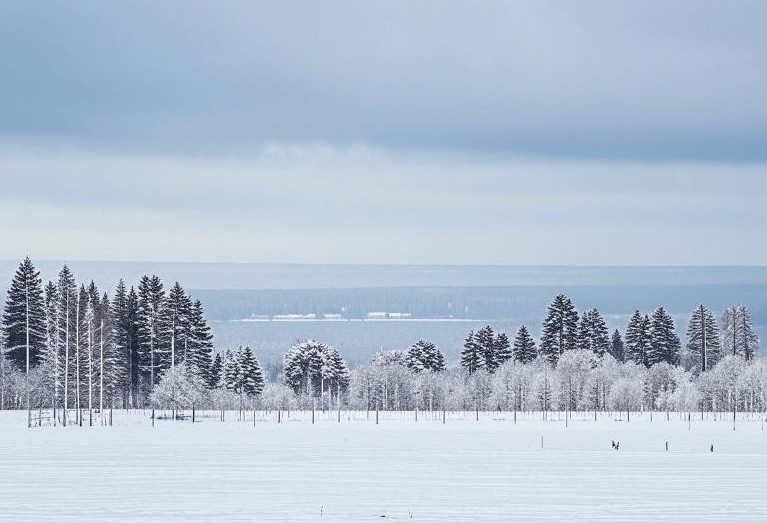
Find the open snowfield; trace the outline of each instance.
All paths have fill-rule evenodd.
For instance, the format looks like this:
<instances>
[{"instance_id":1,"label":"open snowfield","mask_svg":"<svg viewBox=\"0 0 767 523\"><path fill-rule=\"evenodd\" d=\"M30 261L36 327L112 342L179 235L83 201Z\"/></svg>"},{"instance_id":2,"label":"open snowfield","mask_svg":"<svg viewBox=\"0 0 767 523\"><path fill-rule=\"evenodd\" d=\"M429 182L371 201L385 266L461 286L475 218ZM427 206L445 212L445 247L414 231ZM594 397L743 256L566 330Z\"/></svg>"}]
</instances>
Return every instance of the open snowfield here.
<instances>
[{"instance_id":1,"label":"open snowfield","mask_svg":"<svg viewBox=\"0 0 767 523\"><path fill-rule=\"evenodd\" d=\"M374 413L344 413L340 424L335 413L320 414L313 426L310 413L291 413L290 419L277 424L274 413L239 422L231 411L226 422L217 421L214 414L198 423L157 420L155 428L143 411L115 412L115 426L26 428L26 412L0 412L0 520L9 521L379 521L383 519L423 521L682 521L767 521L767 434L758 420L739 420L734 431L730 417L701 421L694 413L692 423L657 413L653 421L635 414L630 422L589 417L581 419L541 421L540 415L513 423L511 414L483 413L477 422L473 413L448 413L447 424L422 412L417 424L412 413L384 413L376 426ZM620 451L611 450L612 440L620 441Z\"/></svg>"}]
</instances>

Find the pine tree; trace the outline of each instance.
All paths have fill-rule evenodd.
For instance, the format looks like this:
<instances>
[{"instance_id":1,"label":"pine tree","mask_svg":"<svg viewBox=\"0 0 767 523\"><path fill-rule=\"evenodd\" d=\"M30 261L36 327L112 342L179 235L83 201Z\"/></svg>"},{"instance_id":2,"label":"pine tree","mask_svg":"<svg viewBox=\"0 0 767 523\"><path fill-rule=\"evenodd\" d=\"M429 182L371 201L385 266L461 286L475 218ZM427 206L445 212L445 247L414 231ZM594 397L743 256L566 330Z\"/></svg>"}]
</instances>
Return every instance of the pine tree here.
<instances>
[{"instance_id":1,"label":"pine tree","mask_svg":"<svg viewBox=\"0 0 767 523\"><path fill-rule=\"evenodd\" d=\"M436 372L444 370L445 366L445 359L442 353L433 343L423 340L419 340L410 347L406 353L405 362L406 366L417 373L424 371L431 372Z\"/></svg>"},{"instance_id":2,"label":"pine tree","mask_svg":"<svg viewBox=\"0 0 767 523\"><path fill-rule=\"evenodd\" d=\"M133 360L131 352L131 330L134 326L130 318L128 304L128 295L124 281L120 279L116 287L115 294L111 309L111 320L113 347L117 359L121 364L124 374L122 382L123 407L133 406L131 401L134 390Z\"/></svg>"},{"instance_id":3,"label":"pine tree","mask_svg":"<svg viewBox=\"0 0 767 523\"><path fill-rule=\"evenodd\" d=\"M475 343L478 345L481 356L484 361L483 367L489 372L492 373L496 369L497 365L495 354L495 335L491 326L487 325L478 330L475 336Z\"/></svg>"},{"instance_id":4,"label":"pine tree","mask_svg":"<svg viewBox=\"0 0 767 523\"><path fill-rule=\"evenodd\" d=\"M647 315L642 315L637 309L630 319L627 327L625 339L625 360L635 362L633 363L647 366L647 355L650 345L650 321Z\"/></svg>"},{"instance_id":5,"label":"pine tree","mask_svg":"<svg viewBox=\"0 0 767 523\"><path fill-rule=\"evenodd\" d=\"M347 366L340 354L333 348L323 343L312 340L307 340L294 345L286 354L283 360L283 372L286 385L290 387L298 394L306 394L312 396L322 396L324 391L328 390L332 393L347 389L350 377Z\"/></svg>"},{"instance_id":6,"label":"pine tree","mask_svg":"<svg viewBox=\"0 0 767 523\"><path fill-rule=\"evenodd\" d=\"M605 322L598 310L594 308L583 313L579 322L576 346L581 350L590 351L600 357L609 351L610 345L609 333Z\"/></svg>"},{"instance_id":7,"label":"pine tree","mask_svg":"<svg viewBox=\"0 0 767 523\"><path fill-rule=\"evenodd\" d=\"M164 353L169 355L169 367L186 360L190 347L190 320L192 303L179 283L175 282L163 304L161 313L159 330L160 334L159 345Z\"/></svg>"},{"instance_id":8,"label":"pine tree","mask_svg":"<svg viewBox=\"0 0 767 523\"><path fill-rule=\"evenodd\" d=\"M189 333L187 337L189 340L189 357L191 362L191 366L198 375L208 382L211 369L213 345L210 329L205 319L202 305L199 299L191 303L190 313L190 317L188 325Z\"/></svg>"},{"instance_id":9,"label":"pine tree","mask_svg":"<svg viewBox=\"0 0 767 523\"><path fill-rule=\"evenodd\" d=\"M670 315L667 314L663 307L659 307L653 314L651 320L649 348L647 354L647 365L650 366L660 362L665 362L672 365L679 365L681 345L678 335L676 334L674 322Z\"/></svg>"},{"instance_id":10,"label":"pine tree","mask_svg":"<svg viewBox=\"0 0 767 523\"><path fill-rule=\"evenodd\" d=\"M470 375L482 368L484 368L485 360L482 353L481 348L477 342L475 332L471 330L465 341L461 356L461 366L465 368Z\"/></svg>"},{"instance_id":11,"label":"pine tree","mask_svg":"<svg viewBox=\"0 0 767 523\"><path fill-rule=\"evenodd\" d=\"M701 304L693 312L688 325L687 338L687 353L690 358L692 368L697 371L704 372L712 368L718 361L721 355L721 348L717 323L711 311Z\"/></svg>"},{"instance_id":12,"label":"pine tree","mask_svg":"<svg viewBox=\"0 0 767 523\"><path fill-rule=\"evenodd\" d=\"M212 390L222 387L223 365L222 359L220 353L216 353L215 357L211 366L209 376L208 374L207 387Z\"/></svg>"},{"instance_id":13,"label":"pine tree","mask_svg":"<svg viewBox=\"0 0 767 523\"><path fill-rule=\"evenodd\" d=\"M39 365L41 354L45 350L46 338L46 323L44 298L41 277L28 256L21 263L15 274L8 292L3 315L3 333L6 346L5 350L10 356L10 361L28 374L31 368Z\"/></svg>"},{"instance_id":14,"label":"pine tree","mask_svg":"<svg viewBox=\"0 0 767 523\"><path fill-rule=\"evenodd\" d=\"M624 343L619 330L615 329L611 338L610 353L618 362L623 362L625 359L625 350Z\"/></svg>"},{"instance_id":15,"label":"pine tree","mask_svg":"<svg viewBox=\"0 0 767 523\"><path fill-rule=\"evenodd\" d=\"M240 363L239 365L240 358L239 354L242 350L241 346L235 353L228 349L224 352L223 363L223 367L224 387L228 390L236 393L240 393L242 384Z\"/></svg>"},{"instance_id":16,"label":"pine tree","mask_svg":"<svg viewBox=\"0 0 767 523\"><path fill-rule=\"evenodd\" d=\"M724 354L731 354L735 356L739 356L747 360L753 359L755 351L758 349L759 339L753 328L750 308L741 304L736 304L726 309L722 316L722 350Z\"/></svg>"},{"instance_id":17,"label":"pine tree","mask_svg":"<svg viewBox=\"0 0 767 523\"><path fill-rule=\"evenodd\" d=\"M127 379L127 364L124 347L118 346L115 342L115 334L116 330L114 326L115 320L113 313L113 308L106 293L102 297L99 315L100 319L99 332L100 330L99 347L101 366L99 373L100 377L100 409L104 409L105 401L113 407L118 393L125 391Z\"/></svg>"},{"instance_id":18,"label":"pine tree","mask_svg":"<svg viewBox=\"0 0 767 523\"><path fill-rule=\"evenodd\" d=\"M58 288L54 283L49 281L45 288L44 304L46 328L46 337L45 348L41 356L41 366L43 369L43 383L47 393L51 400L51 406L55 409L58 405L58 395L60 388L60 341L58 329L59 323L59 301Z\"/></svg>"},{"instance_id":19,"label":"pine tree","mask_svg":"<svg viewBox=\"0 0 767 523\"><path fill-rule=\"evenodd\" d=\"M494 360L496 364L496 367L499 367L509 360L511 360L513 355L510 341L506 333L501 332L496 335L494 342Z\"/></svg>"},{"instance_id":20,"label":"pine tree","mask_svg":"<svg viewBox=\"0 0 767 523\"><path fill-rule=\"evenodd\" d=\"M513 354L514 360L523 364L528 364L535 360L537 356L537 352L535 343L526 326L522 325L517 332L514 342L514 350Z\"/></svg>"},{"instance_id":21,"label":"pine tree","mask_svg":"<svg viewBox=\"0 0 767 523\"><path fill-rule=\"evenodd\" d=\"M63 369L62 373L63 381L63 404L65 411L62 420L65 427L68 419L67 410L71 407L69 398L72 382L71 375L73 364L75 340L77 330L76 325L77 321L76 317L77 289L73 274L65 264L60 272L57 285L59 300L59 321L58 334L63 347Z\"/></svg>"},{"instance_id":22,"label":"pine tree","mask_svg":"<svg viewBox=\"0 0 767 523\"><path fill-rule=\"evenodd\" d=\"M561 354L567 350L572 350L576 348L578 324L578 315L570 299L566 295L556 295L548 310L547 316L544 322L540 344L540 353L550 364L556 364Z\"/></svg>"},{"instance_id":23,"label":"pine tree","mask_svg":"<svg viewBox=\"0 0 767 523\"><path fill-rule=\"evenodd\" d=\"M161 328L162 324L161 320L162 312L166 300L162 283L157 276L142 276L138 288L138 309L136 315L139 357L140 378L144 385L145 393L149 395L154 385L158 382L163 371L169 367L169 354L165 352L160 342L162 338Z\"/></svg>"},{"instance_id":24,"label":"pine tree","mask_svg":"<svg viewBox=\"0 0 767 523\"><path fill-rule=\"evenodd\" d=\"M263 391L264 385L264 378L262 369L258 361L254 356L250 348L246 346L245 348L238 352L239 362L239 367L241 372L242 392L249 396L254 396L259 394Z\"/></svg>"},{"instance_id":25,"label":"pine tree","mask_svg":"<svg viewBox=\"0 0 767 523\"><path fill-rule=\"evenodd\" d=\"M125 319L126 339L127 376L129 397L127 401L131 407L135 406L139 396L139 390L141 379L141 354L138 313L139 309L139 302L138 295L132 286L128 293L126 305Z\"/></svg>"}]
</instances>

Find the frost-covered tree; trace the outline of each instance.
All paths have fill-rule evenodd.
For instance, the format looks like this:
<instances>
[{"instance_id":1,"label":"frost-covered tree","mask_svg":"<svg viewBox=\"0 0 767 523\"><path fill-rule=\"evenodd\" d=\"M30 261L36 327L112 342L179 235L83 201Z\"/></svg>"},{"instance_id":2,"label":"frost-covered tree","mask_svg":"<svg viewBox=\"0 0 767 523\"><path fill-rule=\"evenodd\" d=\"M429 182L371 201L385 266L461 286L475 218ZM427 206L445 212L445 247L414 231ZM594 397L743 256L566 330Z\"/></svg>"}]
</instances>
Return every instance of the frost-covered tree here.
<instances>
[{"instance_id":1,"label":"frost-covered tree","mask_svg":"<svg viewBox=\"0 0 767 523\"><path fill-rule=\"evenodd\" d=\"M40 364L42 368L42 377L45 390L50 399L50 405L55 410L58 406L58 395L60 391L60 374L61 370L60 361L59 313L59 299L57 286L52 282L48 282L44 291L45 329L46 336L45 347L40 357Z\"/></svg>"},{"instance_id":2,"label":"frost-covered tree","mask_svg":"<svg viewBox=\"0 0 767 523\"><path fill-rule=\"evenodd\" d=\"M154 407L175 409L182 408L193 408L204 403L207 393L204 381L185 364L182 363L166 371L155 387L150 397L150 402Z\"/></svg>"},{"instance_id":3,"label":"frost-covered tree","mask_svg":"<svg viewBox=\"0 0 767 523\"><path fill-rule=\"evenodd\" d=\"M260 395L261 403L265 409L274 410L283 410L296 408L296 399L295 394L291 388L281 383L266 383Z\"/></svg>"},{"instance_id":4,"label":"frost-covered tree","mask_svg":"<svg viewBox=\"0 0 767 523\"><path fill-rule=\"evenodd\" d=\"M444 356L440 350L432 343L424 340L419 340L410 347L407 352L405 358L405 363L407 367L417 373L425 371L430 372L438 372L444 370L446 365Z\"/></svg>"},{"instance_id":5,"label":"frost-covered tree","mask_svg":"<svg viewBox=\"0 0 767 523\"><path fill-rule=\"evenodd\" d=\"M689 367L698 372L705 372L716 364L721 356L721 348L717 323L711 311L701 304L693 311L688 325L687 338L687 354Z\"/></svg>"},{"instance_id":6,"label":"frost-covered tree","mask_svg":"<svg viewBox=\"0 0 767 523\"><path fill-rule=\"evenodd\" d=\"M324 343L312 340L307 340L296 344L287 352L283 360L283 370L285 383L292 388L298 394L305 394L311 396L321 396L326 389L332 394L341 390L345 390L349 381L349 373L346 364L337 351L333 348Z\"/></svg>"},{"instance_id":7,"label":"frost-covered tree","mask_svg":"<svg viewBox=\"0 0 767 523\"><path fill-rule=\"evenodd\" d=\"M224 387L227 390L238 394L241 392L242 382L242 374L239 359L237 356L237 352L227 349L224 353L222 360L222 372Z\"/></svg>"},{"instance_id":8,"label":"frost-covered tree","mask_svg":"<svg viewBox=\"0 0 767 523\"><path fill-rule=\"evenodd\" d=\"M68 419L67 410L71 406L69 398L70 394L72 359L75 353L74 348L75 344L77 318L76 314L77 306L77 288L73 274L65 264L58 276L57 288L59 299L59 320L58 333L60 341L63 346L62 353L63 361L62 368L63 386L63 400L64 414L61 420L66 427Z\"/></svg>"},{"instance_id":9,"label":"frost-covered tree","mask_svg":"<svg viewBox=\"0 0 767 523\"><path fill-rule=\"evenodd\" d=\"M671 398L676 387L675 376L675 366L666 361L659 361L650 366L645 376L645 404L651 408L669 411L671 404Z\"/></svg>"},{"instance_id":10,"label":"frost-covered tree","mask_svg":"<svg viewBox=\"0 0 767 523\"><path fill-rule=\"evenodd\" d=\"M739 356L747 360L753 359L755 353L758 348L759 342L759 338L753 329L751 311L749 307L742 304L736 304L726 309L723 314L721 320L722 344L722 350L723 354L730 354Z\"/></svg>"},{"instance_id":11,"label":"frost-covered tree","mask_svg":"<svg viewBox=\"0 0 767 523\"><path fill-rule=\"evenodd\" d=\"M573 351L568 351L560 356L556 368L556 372L560 395L558 403L561 409L572 411L578 409L584 395L586 384L592 370L597 365L597 356L592 350L577 350Z\"/></svg>"},{"instance_id":12,"label":"frost-covered tree","mask_svg":"<svg viewBox=\"0 0 767 523\"><path fill-rule=\"evenodd\" d=\"M660 307L653 312L650 324L650 340L646 356L646 365L652 366L658 363L663 362L673 365L679 365L680 359L681 343L675 329L674 321L669 314L665 311L663 307Z\"/></svg>"},{"instance_id":13,"label":"frost-covered tree","mask_svg":"<svg viewBox=\"0 0 767 523\"><path fill-rule=\"evenodd\" d=\"M625 358L625 348L623 340L619 330L615 329L611 338L610 353L613 357L613 358L619 362L623 362Z\"/></svg>"},{"instance_id":14,"label":"frost-covered tree","mask_svg":"<svg viewBox=\"0 0 767 523\"><path fill-rule=\"evenodd\" d=\"M494 403L502 410L515 411L526 410L534 408L534 400L532 391L534 372L534 366L524 364L518 361L508 361L499 367L493 377L493 393Z\"/></svg>"},{"instance_id":15,"label":"frost-covered tree","mask_svg":"<svg viewBox=\"0 0 767 523\"><path fill-rule=\"evenodd\" d=\"M407 362L408 352L400 350L386 350L376 352L372 364L376 366L383 366L398 365L407 366Z\"/></svg>"},{"instance_id":16,"label":"frost-covered tree","mask_svg":"<svg viewBox=\"0 0 767 523\"><path fill-rule=\"evenodd\" d=\"M576 345L578 349L592 352L600 357L609 351L610 347L610 342L609 333L605 321L596 308L583 312L579 321Z\"/></svg>"},{"instance_id":17,"label":"frost-covered tree","mask_svg":"<svg viewBox=\"0 0 767 523\"><path fill-rule=\"evenodd\" d=\"M628 322L625 338L625 360L638 364L648 366L647 355L650 348L651 333L650 330L650 318L646 315L642 315L639 310L636 310Z\"/></svg>"},{"instance_id":18,"label":"frost-covered tree","mask_svg":"<svg viewBox=\"0 0 767 523\"><path fill-rule=\"evenodd\" d=\"M8 290L3 315L3 334L6 345L5 349L11 362L27 373L40 362L40 357L46 346L46 323L44 297L41 278L30 258L26 257L20 264L12 280Z\"/></svg>"},{"instance_id":19,"label":"frost-covered tree","mask_svg":"<svg viewBox=\"0 0 767 523\"><path fill-rule=\"evenodd\" d=\"M548 309L547 316L544 322L540 342L540 353L550 364L555 364L563 353L568 350L574 350L576 346L578 326L578 314L571 300L567 296L560 294L555 297Z\"/></svg>"},{"instance_id":20,"label":"frost-covered tree","mask_svg":"<svg viewBox=\"0 0 767 523\"><path fill-rule=\"evenodd\" d=\"M522 325L518 330L514 342L514 348L513 355L514 361L524 364L530 363L537 358L537 352L535 343L526 326Z\"/></svg>"}]
</instances>

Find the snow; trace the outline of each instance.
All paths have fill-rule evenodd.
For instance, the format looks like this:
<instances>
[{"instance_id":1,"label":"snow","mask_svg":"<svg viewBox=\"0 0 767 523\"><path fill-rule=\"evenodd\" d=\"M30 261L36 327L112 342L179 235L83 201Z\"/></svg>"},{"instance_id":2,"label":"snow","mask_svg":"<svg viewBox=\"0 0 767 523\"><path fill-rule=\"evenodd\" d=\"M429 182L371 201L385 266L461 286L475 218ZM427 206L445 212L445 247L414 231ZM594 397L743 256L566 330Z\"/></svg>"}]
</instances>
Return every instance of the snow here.
<instances>
[{"instance_id":1,"label":"snow","mask_svg":"<svg viewBox=\"0 0 767 523\"><path fill-rule=\"evenodd\" d=\"M319 413L313 425L310 412L294 413L276 424L276 413L257 412L257 420L237 421L238 413L228 412L226 422L218 422L218 413L198 414L200 422L157 420L154 428L146 411L115 411L114 427L26 427L26 412L0 412L0 519L17 522L54 520L61 521L380 521L384 519L423 521L715 521L767 521L767 434L757 417L741 415L733 431L731 416L693 415L691 423L656 412L653 422L636 412L628 423L615 413L593 421L593 414L578 414L565 425L563 414L520 416L516 425L510 413L468 413L451 413L443 426L440 413L421 412L416 423L413 412L381 413L378 426L373 413L343 413L339 424L335 412ZM620 451L611 450L610 440L620 441Z\"/></svg>"}]
</instances>

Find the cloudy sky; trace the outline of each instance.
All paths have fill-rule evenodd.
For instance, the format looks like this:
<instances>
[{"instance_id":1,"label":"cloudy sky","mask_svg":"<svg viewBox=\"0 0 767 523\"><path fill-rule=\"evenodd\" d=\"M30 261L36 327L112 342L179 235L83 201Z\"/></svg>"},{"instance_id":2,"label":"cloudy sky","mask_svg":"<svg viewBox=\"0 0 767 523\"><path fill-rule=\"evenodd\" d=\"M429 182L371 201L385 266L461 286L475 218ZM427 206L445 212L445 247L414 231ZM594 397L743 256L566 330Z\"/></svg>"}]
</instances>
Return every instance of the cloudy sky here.
<instances>
[{"instance_id":1,"label":"cloudy sky","mask_svg":"<svg viewBox=\"0 0 767 523\"><path fill-rule=\"evenodd\" d=\"M767 264L767 129L766 4L760 1L594 2L435 1L325 2L282 0L278 2L132 2L128 3L32 1L0 3L0 258L20 258L190 261L564 264Z\"/></svg>"}]
</instances>

